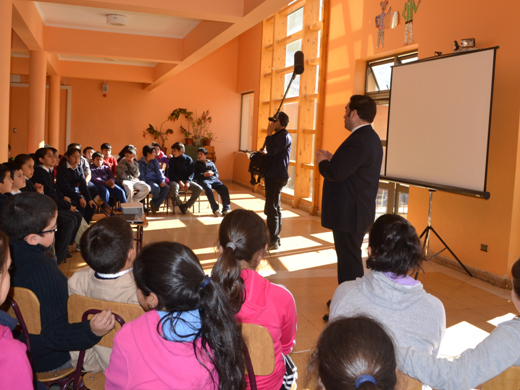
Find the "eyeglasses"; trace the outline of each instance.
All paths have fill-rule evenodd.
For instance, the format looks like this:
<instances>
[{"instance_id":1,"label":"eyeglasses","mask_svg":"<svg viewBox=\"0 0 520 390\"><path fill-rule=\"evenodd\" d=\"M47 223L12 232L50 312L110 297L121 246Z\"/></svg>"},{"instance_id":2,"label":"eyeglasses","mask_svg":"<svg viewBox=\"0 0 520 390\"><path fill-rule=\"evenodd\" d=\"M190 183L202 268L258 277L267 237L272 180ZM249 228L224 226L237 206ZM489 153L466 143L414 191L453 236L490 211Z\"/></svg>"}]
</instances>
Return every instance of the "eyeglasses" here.
<instances>
[{"instance_id":1,"label":"eyeglasses","mask_svg":"<svg viewBox=\"0 0 520 390\"><path fill-rule=\"evenodd\" d=\"M40 232L39 234L42 235L48 233L54 233L58 231L58 229L57 224L56 224L53 229L48 230Z\"/></svg>"}]
</instances>

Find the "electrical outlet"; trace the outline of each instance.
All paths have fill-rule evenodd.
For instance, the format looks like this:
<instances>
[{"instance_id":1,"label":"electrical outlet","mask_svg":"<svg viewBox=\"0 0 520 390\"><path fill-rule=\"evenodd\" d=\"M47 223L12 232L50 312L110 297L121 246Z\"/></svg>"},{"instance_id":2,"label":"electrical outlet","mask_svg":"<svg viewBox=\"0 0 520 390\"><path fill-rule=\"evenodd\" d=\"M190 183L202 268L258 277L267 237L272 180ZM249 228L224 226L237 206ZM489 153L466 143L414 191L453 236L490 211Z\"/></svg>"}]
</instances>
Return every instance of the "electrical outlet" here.
<instances>
[{"instance_id":1,"label":"electrical outlet","mask_svg":"<svg viewBox=\"0 0 520 390\"><path fill-rule=\"evenodd\" d=\"M488 252L488 245L482 244L481 243L480 250L484 252Z\"/></svg>"}]
</instances>

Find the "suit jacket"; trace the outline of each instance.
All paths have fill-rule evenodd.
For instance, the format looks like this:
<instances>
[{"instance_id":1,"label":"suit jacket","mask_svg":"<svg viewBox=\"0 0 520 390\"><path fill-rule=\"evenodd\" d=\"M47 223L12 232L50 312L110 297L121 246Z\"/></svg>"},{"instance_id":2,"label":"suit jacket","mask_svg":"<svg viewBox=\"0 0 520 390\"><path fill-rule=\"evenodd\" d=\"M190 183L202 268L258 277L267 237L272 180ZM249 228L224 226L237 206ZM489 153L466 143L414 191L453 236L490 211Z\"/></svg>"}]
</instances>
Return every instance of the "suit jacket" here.
<instances>
[{"instance_id":1,"label":"suit jacket","mask_svg":"<svg viewBox=\"0 0 520 390\"><path fill-rule=\"evenodd\" d=\"M322 202L322 226L335 230L352 233L364 233L374 221L375 215L375 202L378 190L379 181L383 152L380 138L370 124L359 128L346 139L336 151L330 161L324 160L319 165L319 170L324 179Z\"/></svg>"}]
</instances>

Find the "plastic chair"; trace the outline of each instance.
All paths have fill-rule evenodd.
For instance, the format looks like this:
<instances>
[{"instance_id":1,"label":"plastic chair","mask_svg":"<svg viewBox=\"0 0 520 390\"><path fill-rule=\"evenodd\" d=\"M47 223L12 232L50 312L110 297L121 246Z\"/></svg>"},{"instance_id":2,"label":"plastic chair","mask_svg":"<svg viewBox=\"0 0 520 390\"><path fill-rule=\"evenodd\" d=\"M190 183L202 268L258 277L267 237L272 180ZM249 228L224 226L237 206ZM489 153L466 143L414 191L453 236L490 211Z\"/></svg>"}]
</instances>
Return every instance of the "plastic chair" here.
<instances>
[{"instance_id":1,"label":"plastic chair","mask_svg":"<svg viewBox=\"0 0 520 390\"><path fill-rule=\"evenodd\" d=\"M12 287L7 298L10 306L6 313L17 319L22 330L27 348L27 353L32 366L32 349L29 335L39 335L41 331L40 306L39 300L31 290L19 287ZM73 380L74 369L73 367L51 372L36 373L36 379L48 386L55 384L59 385L62 390L66 389L69 383Z\"/></svg>"},{"instance_id":2,"label":"plastic chair","mask_svg":"<svg viewBox=\"0 0 520 390\"><path fill-rule=\"evenodd\" d=\"M111 309L117 321L115 328L102 337L101 341L96 345L112 348L114 338L116 333L125 323L137 318L144 313L143 309L138 305L125 303L112 302L100 300L74 294L69 297L68 304L68 310L69 322L72 323L87 321L90 316L100 312L104 309ZM79 355L74 378L74 390L85 389L100 390L104 390L105 377L103 372L95 373L82 373L82 367L85 355L85 350L81 350Z\"/></svg>"},{"instance_id":3,"label":"plastic chair","mask_svg":"<svg viewBox=\"0 0 520 390\"><path fill-rule=\"evenodd\" d=\"M257 388L255 376L266 376L274 373L275 364L274 343L271 335L265 327L256 324L242 323L242 333L244 340L244 356L246 363L246 372L249 378L250 388L256 390ZM291 389L296 389L296 382L294 382Z\"/></svg>"}]
</instances>

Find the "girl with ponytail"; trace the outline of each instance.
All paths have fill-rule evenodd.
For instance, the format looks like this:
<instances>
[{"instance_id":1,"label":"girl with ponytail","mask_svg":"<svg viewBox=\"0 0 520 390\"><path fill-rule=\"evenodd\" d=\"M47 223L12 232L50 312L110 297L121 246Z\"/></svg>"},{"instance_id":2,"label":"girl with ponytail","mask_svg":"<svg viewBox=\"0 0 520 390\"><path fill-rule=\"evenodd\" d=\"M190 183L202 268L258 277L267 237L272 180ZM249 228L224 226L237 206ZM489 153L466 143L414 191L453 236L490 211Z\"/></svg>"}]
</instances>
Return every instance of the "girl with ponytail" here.
<instances>
[{"instance_id":1,"label":"girl with ponytail","mask_svg":"<svg viewBox=\"0 0 520 390\"><path fill-rule=\"evenodd\" d=\"M377 319L382 322L391 334L397 347L407 348L412 346L419 351L437 356L441 341L444 335L446 321L444 308L441 301L424 290L422 283L410 276L421 270L424 258L420 240L411 224L399 215L387 214L378 218L369 230L367 269L372 270L363 277L342 283L336 290L330 307L332 320L340 316L347 317L363 314Z\"/></svg>"},{"instance_id":2,"label":"girl with ponytail","mask_svg":"<svg viewBox=\"0 0 520 390\"><path fill-rule=\"evenodd\" d=\"M306 371L308 388L314 388L322 390L394 390L397 382L395 348L392 340L380 323L371 318L362 316L348 318L340 317L333 321L322 331Z\"/></svg>"},{"instance_id":3,"label":"girl with ponytail","mask_svg":"<svg viewBox=\"0 0 520 390\"><path fill-rule=\"evenodd\" d=\"M242 323L253 323L266 327L273 339L275 354L275 369L271 375L256 377L258 389L289 389L297 377L296 368L288 355L293 348L296 334L297 313L293 296L284 286L274 284L263 278L256 270L261 260L265 257L268 246L268 233L265 221L254 212L249 210L238 209L226 215L219 228L219 245L220 257L212 270L212 280L223 285L238 321ZM248 377L246 381L249 389Z\"/></svg>"},{"instance_id":4,"label":"girl with ponytail","mask_svg":"<svg viewBox=\"0 0 520 390\"><path fill-rule=\"evenodd\" d=\"M207 389L238 390L244 387L244 363L242 353L242 338L222 287L206 276L195 254L184 245L172 242L158 242L145 246L135 261L133 270L138 289L137 293L139 301L146 313L137 319L126 324L116 335L109 366L105 372L107 389Z\"/></svg>"}]
</instances>

